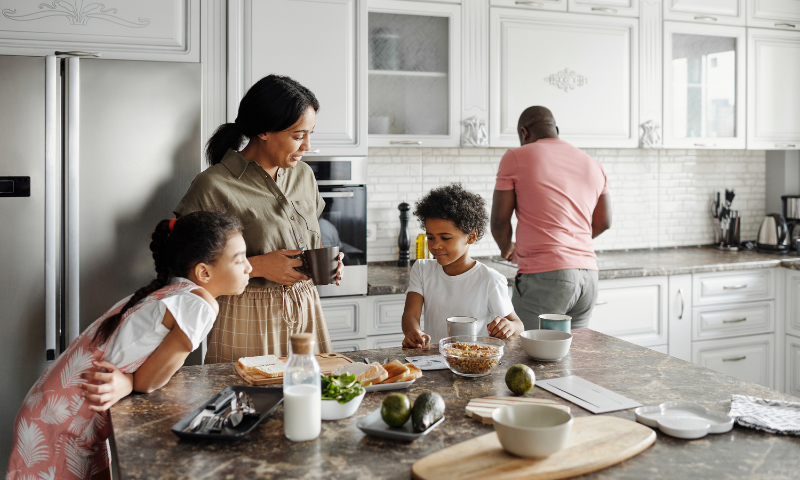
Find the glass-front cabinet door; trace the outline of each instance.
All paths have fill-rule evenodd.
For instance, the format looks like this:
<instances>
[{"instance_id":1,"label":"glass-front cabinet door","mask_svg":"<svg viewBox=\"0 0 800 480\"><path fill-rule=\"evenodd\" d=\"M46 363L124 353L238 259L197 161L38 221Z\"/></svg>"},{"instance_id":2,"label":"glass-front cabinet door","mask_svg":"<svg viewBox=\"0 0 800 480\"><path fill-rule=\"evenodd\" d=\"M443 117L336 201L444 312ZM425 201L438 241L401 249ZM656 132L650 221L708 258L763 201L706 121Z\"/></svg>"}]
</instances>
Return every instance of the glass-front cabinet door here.
<instances>
[{"instance_id":1,"label":"glass-front cabinet door","mask_svg":"<svg viewBox=\"0 0 800 480\"><path fill-rule=\"evenodd\" d=\"M458 146L460 131L458 120L460 116L459 94L460 90L460 6L408 1L377 0L369 2L368 25L368 129L370 146Z\"/></svg>"},{"instance_id":2,"label":"glass-front cabinet door","mask_svg":"<svg viewBox=\"0 0 800 480\"><path fill-rule=\"evenodd\" d=\"M744 27L713 26L671 22L664 22L664 147L700 149L706 148L727 149L745 148L745 115L746 31Z\"/></svg>"}]
</instances>

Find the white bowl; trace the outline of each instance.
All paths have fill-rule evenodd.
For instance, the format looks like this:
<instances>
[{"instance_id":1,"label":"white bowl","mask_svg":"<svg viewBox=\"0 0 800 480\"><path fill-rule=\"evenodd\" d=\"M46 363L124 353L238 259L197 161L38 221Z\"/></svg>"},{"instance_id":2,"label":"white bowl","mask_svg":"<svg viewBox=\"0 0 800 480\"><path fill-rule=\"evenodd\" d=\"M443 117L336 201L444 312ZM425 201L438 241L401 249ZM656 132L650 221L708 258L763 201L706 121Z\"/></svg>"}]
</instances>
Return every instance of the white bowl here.
<instances>
[{"instance_id":1,"label":"white bowl","mask_svg":"<svg viewBox=\"0 0 800 480\"><path fill-rule=\"evenodd\" d=\"M571 414L550 406L532 405L511 405L495 409L492 414L492 418L495 431L503 448L510 453L525 458L541 458L551 455L564 447L569 438L574 418Z\"/></svg>"},{"instance_id":2,"label":"white bowl","mask_svg":"<svg viewBox=\"0 0 800 480\"><path fill-rule=\"evenodd\" d=\"M520 335L522 346L525 352L532 358L536 360L549 361L554 361L563 358L569 351L572 339L572 334L555 330L527 330Z\"/></svg>"},{"instance_id":3,"label":"white bowl","mask_svg":"<svg viewBox=\"0 0 800 480\"><path fill-rule=\"evenodd\" d=\"M350 417L357 411L367 391L363 391L361 395L353 398L348 402L344 404L340 404L337 400L321 400L321 420L338 420Z\"/></svg>"}]
</instances>

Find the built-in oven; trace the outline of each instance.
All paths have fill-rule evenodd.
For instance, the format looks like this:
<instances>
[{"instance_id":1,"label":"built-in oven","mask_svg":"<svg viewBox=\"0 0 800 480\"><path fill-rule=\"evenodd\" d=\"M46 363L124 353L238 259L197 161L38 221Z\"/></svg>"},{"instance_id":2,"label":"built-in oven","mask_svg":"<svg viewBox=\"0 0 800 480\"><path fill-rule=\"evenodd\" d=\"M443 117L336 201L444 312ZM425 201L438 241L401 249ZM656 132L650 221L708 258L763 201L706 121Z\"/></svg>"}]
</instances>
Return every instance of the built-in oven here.
<instances>
[{"instance_id":1,"label":"built-in oven","mask_svg":"<svg viewBox=\"0 0 800 480\"><path fill-rule=\"evenodd\" d=\"M304 161L313 169L320 193L325 202L325 207L319 221L323 247L338 246L344 254L344 269L340 286L330 285L316 287L321 297L353 295L365 295L368 289L367 276L367 227L366 157L314 157Z\"/></svg>"}]
</instances>

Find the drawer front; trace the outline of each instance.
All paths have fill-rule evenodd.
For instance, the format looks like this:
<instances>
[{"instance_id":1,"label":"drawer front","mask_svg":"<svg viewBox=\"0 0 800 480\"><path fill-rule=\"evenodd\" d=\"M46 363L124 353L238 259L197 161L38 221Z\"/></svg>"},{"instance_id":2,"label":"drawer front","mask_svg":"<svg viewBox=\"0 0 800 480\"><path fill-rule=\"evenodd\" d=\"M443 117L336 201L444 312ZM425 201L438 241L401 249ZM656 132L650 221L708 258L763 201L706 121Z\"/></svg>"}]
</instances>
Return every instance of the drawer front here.
<instances>
[{"instance_id":1,"label":"drawer front","mask_svg":"<svg viewBox=\"0 0 800 480\"><path fill-rule=\"evenodd\" d=\"M785 327L787 333L800 337L800 271L790 270L786 270L786 285L785 296L786 312L785 310L786 320Z\"/></svg>"},{"instance_id":2,"label":"drawer front","mask_svg":"<svg viewBox=\"0 0 800 480\"><path fill-rule=\"evenodd\" d=\"M693 275L693 297L694 305L698 306L775 299L776 268L766 269L719 273L697 274Z\"/></svg>"},{"instance_id":3,"label":"drawer front","mask_svg":"<svg viewBox=\"0 0 800 480\"><path fill-rule=\"evenodd\" d=\"M693 309L692 318L693 330L692 341L747 335L769 333L774 331L775 325L775 301L758 302L720 306L700 307Z\"/></svg>"},{"instance_id":4,"label":"drawer front","mask_svg":"<svg viewBox=\"0 0 800 480\"><path fill-rule=\"evenodd\" d=\"M401 347L405 337L402 333L400 334L384 335L368 337L368 349L379 349L386 348ZM405 363L405 359L399 359L404 363Z\"/></svg>"},{"instance_id":5,"label":"drawer front","mask_svg":"<svg viewBox=\"0 0 800 480\"><path fill-rule=\"evenodd\" d=\"M785 348L785 393L800 397L800 338L789 335L787 334Z\"/></svg>"},{"instance_id":6,"label":"drawer front","mask_svg":"<svg viewBox=\"0 0 800 480\"><path fill-rule=\"evenodd\" d=\"M333 348L334 352L342 353L368 349L368 341L366 338L360 339L331 341Z\"/></svg>"},{"instance_id":7,"label":"drawer front","mask_svg":"<svg viewBox=\"0 0 800 480\"><path fill-rule=\"evenodd\" d=\"M367 335L381 335L398 333L402 333L401 321L405 303L405 294L392 295L368 296L368 306L371 317L368 322L365 322Z\"/></svg>"},{"instance_id":8,"label":"drawer front","mask_svg":"<svg viewBox=\"0 0 800 480\"><path fill-rule=\"evenodd\" d=\"M321 303L325 320L331 340L346 340L366 337L365 329L361 327L360 317L362 317L366 307L366 301L364 297L349 297L351 298L321 299Z\"/></svg>"},{"instance_id":9,"label":"drawer front","mask_svg":"<svg viewBox=\"0 0 800 480\"><path fill-rule=\"evenodd\" d=\"M642 277L644 278L603 280L599 282L598 298L588 328L643 346L653 346L664 345L668 343L667 326L667 277Z\"/></svg>"},{"instance_id":10,"label":"drawer front","mask_svg":"<svg viewBox=\"0 0 800 480\"><path fill-rule=\"evenodd\" d=\"M712 340L692 343L692 362L704 367L750 382L773 389L773 380L774 368L773 364L774 348L774 334L721 340Z\"/></svg>"}]
</instances>

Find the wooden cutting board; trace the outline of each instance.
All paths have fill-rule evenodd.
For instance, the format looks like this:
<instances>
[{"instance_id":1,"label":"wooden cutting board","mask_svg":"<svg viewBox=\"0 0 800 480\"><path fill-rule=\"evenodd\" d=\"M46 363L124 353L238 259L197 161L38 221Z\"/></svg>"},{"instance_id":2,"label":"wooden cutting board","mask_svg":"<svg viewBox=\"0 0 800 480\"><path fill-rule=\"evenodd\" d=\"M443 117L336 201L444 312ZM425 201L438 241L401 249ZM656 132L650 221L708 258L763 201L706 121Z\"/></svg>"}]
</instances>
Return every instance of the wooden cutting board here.
<instances>
[{"instance_id":1,"label":"wooden cutting board","mask_svg":"<svg viewBox=\"0 0 800 480\"><path fill-rule=\"evenodd\" d=\"M509 454L503 450L495 433L486 434L433 453L415 462L412 467L412 477L417 480L484 480L488 478L495 480L546 480L570 478L606 468L632 457L646 449L655 442L656 434L652 429L638 423L612 416L576 417L567 445L561 450L543 459L526 459Z\"/></svg>"},{"instance_id":2,"label":"wooden cutting board","mask_svg":"<svg viewBox=\"0 0 800 480\"><path fill-rule=\"evenodd\" d=\"M321 374L326 375L330 375L335 368L355 362L339 353L327 353L315 355L320 366ZM283 376L273 377L263 377L256 375L252 375L246 372L239 367L238 362L234 363L237 373L246 381L252 385L260 385L283 384ZM288 357L280 357L279 359L285 363L288 361Z\"/></svg>"},{"instance_id":3,"label":"wooden cutting board","mask_svg":"<svg viewBox=\"0 0 800 480\"><path fill-rule=\"evenodd\" d=\"M471 399L465 409L466 416L470 417L484 424L493 424L491 414L497 408L508 405L529 404L537 404L550 406L570 413L570 407L562 405L555 401L546 399L541 399L526 397L494 396L475 398Z\"/></svg>"}]
</instances>

